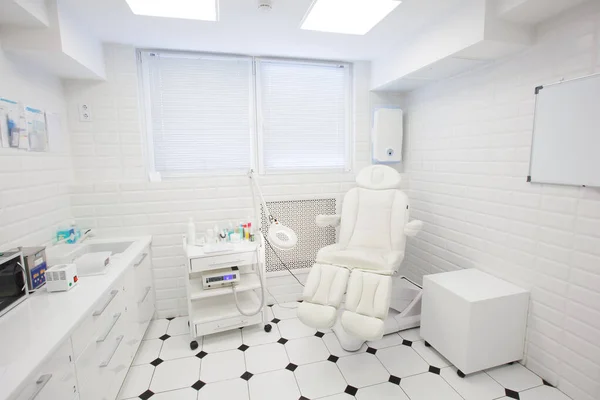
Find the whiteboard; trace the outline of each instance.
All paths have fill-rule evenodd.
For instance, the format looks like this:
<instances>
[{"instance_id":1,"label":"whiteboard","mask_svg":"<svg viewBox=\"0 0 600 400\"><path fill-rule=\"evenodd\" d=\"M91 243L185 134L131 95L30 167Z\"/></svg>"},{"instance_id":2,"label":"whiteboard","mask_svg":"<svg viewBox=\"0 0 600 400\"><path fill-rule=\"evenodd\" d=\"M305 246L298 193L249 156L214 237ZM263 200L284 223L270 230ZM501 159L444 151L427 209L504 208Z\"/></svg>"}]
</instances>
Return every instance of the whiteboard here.
<instances>
[{"instance_id":1,"label":"whiteboard","mask_svg":"<svg viewBox=\"0 0 600 400\"><path fill-rule=\"evenodd\" d=\"M539 183L592 186L600 186L600 74L538 87L536 91L535 120L531 156L529 181Z\"/></svg>"}]
</instances>

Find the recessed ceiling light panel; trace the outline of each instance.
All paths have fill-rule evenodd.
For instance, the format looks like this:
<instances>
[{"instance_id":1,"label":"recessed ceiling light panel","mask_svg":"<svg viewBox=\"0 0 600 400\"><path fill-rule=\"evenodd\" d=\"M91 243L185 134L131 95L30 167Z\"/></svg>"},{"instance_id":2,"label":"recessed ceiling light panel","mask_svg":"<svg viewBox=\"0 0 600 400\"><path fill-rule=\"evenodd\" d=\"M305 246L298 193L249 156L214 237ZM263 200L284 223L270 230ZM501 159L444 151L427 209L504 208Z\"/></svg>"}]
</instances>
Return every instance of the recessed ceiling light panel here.
<instances>
[{"instance_id":1,"label":"recessed ceiling light panel","mask_svg":"<svg viewBox=\"0 0 600 400\"><path fill-rule=\"evenodd\" d=\"M402 2L398 0L315 0L312 5L302 24L301 29L345 34L364 35L368 32L381 21L398 6Z\"/></svg>"},{"instance_id":2,"label":"recessed ceiling light panel","mask_svg":"<svg viewBox=\"0 0 600 400\"><path fill-rule=\"evenodd\" d=\"M211 21L218 21L218 0L126 0L133 13L137 15L171 18Z\"/></svg>"}]
</instances>

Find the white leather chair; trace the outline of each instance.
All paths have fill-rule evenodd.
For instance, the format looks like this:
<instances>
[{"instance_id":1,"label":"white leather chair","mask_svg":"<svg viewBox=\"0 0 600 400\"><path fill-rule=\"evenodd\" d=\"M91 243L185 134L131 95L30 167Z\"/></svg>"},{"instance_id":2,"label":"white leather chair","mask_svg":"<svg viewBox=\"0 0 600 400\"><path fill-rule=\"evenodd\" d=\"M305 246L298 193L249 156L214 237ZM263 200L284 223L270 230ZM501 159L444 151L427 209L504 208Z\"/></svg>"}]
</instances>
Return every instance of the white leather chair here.
<instances>
[{"instance_id":1,"label":"white leather chair","mask_svg":"<svg viewBox=\"0 0 600 400\"><path fill-rule=\"evenodd\" d=\"M303 323L316 329L334 328L340 339L340 333L356 338L355 344L347 346L358 349L364 340L378 340L385 334L418 325L420 314L420 291L417 286L410 294L408 303L399 303L412 305L413 309L409 314L410 323L399 324L386 322L393 298L399 298L393 294L392 276L399 271L405 253L406 237L416 235L422 227L422 221L409 221L409 207L407 195L400 190L401 175L389 166L375 165L363 169L356 177L357 186L346 194L343 202L341 215L321 215L317 217L317 226L339 226L339 243L321 249L307 279L303 295L303 301L298 308L298 317ZM344 310L339 309L346 293Z\"/></svg>"}]
</instances>

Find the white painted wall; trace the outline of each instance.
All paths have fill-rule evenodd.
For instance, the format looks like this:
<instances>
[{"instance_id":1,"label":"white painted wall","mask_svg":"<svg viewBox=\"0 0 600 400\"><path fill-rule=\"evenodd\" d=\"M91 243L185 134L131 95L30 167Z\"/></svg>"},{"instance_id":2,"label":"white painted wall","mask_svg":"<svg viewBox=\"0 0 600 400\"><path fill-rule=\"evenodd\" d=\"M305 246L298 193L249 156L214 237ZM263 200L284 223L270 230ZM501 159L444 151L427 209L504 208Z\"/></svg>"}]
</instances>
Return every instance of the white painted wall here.
<instances>
[{"instance_id":1,"label":"white painted wall","mask_svg":"<svg viewBox=\"0 0 600 400\"><path fill-rule=\"evenodd\" d=\"M253 213L247 177L243 176L213 178L169 180L158 183L149 183L146 175L144 151L144 133L140 127L140 108L138 104L138 82L135 49L127 46L109 45L104 49L107 62L108 81L104 83L70 82L66 84L76 181L72 196L73 212L81 226L94 227L106 235L149 234L154 235L153 252L157 294L157 308L161 316L186 315L186 310L181 236L186 230L188 218L194 216L199 232L213 226L215 222L244 219ZM261 182L266 199L328 197L341 195L354 185L354 173L330 173L326 174L274 175L262 177ZM356 170L370 164L370 124L369 63L357 63L355 67L355 126ZM91 105L94 118L93 122L83 123L78 120L77 107L82 101Z\"/></svg>"},{"instance_id":2,"label":"white painted wall","mask_svg":"<svg viewBox=\"0 0 600 400\"><path fill-rule=\"evenodd\" d=\"M47 242L53 237L56 226L69 221L71 217L70 206L69 185L72 180L72 167L69 152L69 142L66 118L66 109L61 82L58 78L46 75L24 65L13 63L0 49L0 96L23 102L28 105L63 115L63 137L52 142L52 151L48 153L36 153L17 150L0 148L0 250L5 250L18 245L35 245ZM55 148L60 141L66 145L57 149Z\"/></svg>"},{"instance_id":3,"label":"white painted wall","mask_svg":"<svg viewBox=\"0 0 600 400\"><path fill-rule=\"evenodd\" d=\"M526 184L534 109L534 88L538 85L600 72L600 3L592 2L538 28L537 44L522 53L451 80L431 85L410 94L408 112L408 172L413 216L425 222L424 232L408 243L406 263L409 277L420 282L425 274L475 267L532 290L532 297L528 325L526 365L576 400L600 400L600 189Z\"/></svg>"}]
</instances>

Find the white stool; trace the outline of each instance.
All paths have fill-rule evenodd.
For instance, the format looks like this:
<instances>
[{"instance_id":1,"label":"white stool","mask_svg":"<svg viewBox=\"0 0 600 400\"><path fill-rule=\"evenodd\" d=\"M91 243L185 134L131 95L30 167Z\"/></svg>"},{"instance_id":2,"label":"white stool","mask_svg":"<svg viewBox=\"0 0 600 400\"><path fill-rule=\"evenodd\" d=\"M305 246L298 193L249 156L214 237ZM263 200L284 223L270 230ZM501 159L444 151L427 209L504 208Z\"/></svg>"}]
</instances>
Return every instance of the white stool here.
<instances>
[{"instance_id":1,"label":"white stool","mask_svg":"<svg viewBox=\"0 0 600 400\"><path fill-rule=\"evenodd\" d=\"M426 345L430 345L457 367L459 376L463 377L468 374L523 359L523 355L529 299L529 292L512 284L475 269L468 269L452 272L424 276L421 330L421 335L425 340Z\"/></svg>"}]
</instances>

